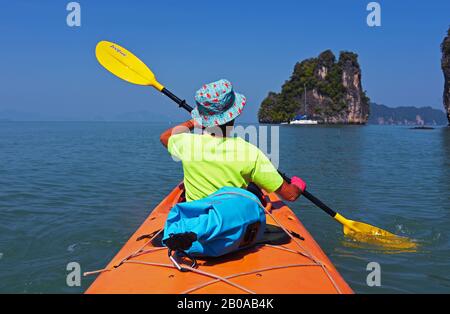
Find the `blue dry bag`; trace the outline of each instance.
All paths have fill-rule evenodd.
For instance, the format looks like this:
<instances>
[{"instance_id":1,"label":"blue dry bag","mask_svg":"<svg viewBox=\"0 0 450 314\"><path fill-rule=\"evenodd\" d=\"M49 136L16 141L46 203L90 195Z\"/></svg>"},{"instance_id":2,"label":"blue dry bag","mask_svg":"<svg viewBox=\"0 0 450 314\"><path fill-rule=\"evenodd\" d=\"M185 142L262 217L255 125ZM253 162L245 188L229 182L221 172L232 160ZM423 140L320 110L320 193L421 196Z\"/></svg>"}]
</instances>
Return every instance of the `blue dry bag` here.
<instances>
[{"instance_id":1,"label":"blue dry bag","mask_svg":"<svg viewBox=\"0 0 450 314\"><path fill-rule=\"evenodd\" d=\"M188 233L195 233L196 239L190 248L184 251L194 256L208 256L215 257L224 255L231 252L251 246L263 237L266 222L264 209L258 198L250 192L239 188L229 187L224 187L205 198L200 200L176 204L171 210L168 215L164 230L163 242L170 238L170 235Z\"/></svg>"}]
</instances>

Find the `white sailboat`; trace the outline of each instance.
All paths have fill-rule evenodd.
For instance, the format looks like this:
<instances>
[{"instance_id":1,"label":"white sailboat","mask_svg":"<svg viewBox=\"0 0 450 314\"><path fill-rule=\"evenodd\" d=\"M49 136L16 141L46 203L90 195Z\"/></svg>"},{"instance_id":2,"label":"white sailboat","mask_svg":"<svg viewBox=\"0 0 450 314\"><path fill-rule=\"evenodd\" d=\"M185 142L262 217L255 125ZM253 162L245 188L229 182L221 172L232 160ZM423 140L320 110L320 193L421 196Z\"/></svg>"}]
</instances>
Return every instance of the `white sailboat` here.
<instances>
[{"instance_id":1,"label":"white sailboat","mask_svg":"<svg viewBox=\"0 0 450 314\"><path fill-rule=\"evenodd\" d=\"M302 118L297 118L294 120L290 121L290 124L299 125L314 125L318 124L318 121L306 118L306 115L302 116L300 117Z\"/></svg>"},{"instance_id":2,"label":"white sailboat","mask_svg":"<svg viewBox=\"0 0 450 314\"><path fill-rule=\"evenodd\" d=\"M306 84L304 84L304 110L305 114L303 115L298 115L293 119L295 120L290 121L290 124L299 125L317 125L318 123L318 121L312 119L308 119L308 117L306 113L307 111L306 92Z\"/></svg>"}]
</instances>

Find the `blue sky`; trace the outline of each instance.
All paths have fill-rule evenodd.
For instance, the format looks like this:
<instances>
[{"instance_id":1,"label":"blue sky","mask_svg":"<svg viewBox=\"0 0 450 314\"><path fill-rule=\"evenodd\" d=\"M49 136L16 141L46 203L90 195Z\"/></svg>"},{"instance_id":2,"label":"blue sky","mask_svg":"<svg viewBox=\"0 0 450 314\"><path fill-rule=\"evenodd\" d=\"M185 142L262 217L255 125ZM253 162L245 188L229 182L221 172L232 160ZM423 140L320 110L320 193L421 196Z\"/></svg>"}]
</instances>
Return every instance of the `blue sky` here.
<instances>
[{"instance_id":1,"label":"blue sky","mask_svg":"<svg viewBox=\"0 0 450 314\"><path fill-rule=\"evenodd\" d=\"M90 119L98 117L109 118L121 113L145 110L161 121L178 120L188 117L162 95L149 88L128 84L112 76L97 64L94 54L95 44L103 39L117 42L135 53L154 71L160 81L181 98L185 98L192 104L194 91L205 82L226 78L233 82L237 91L246 95L249 101L241 121L255 121L259 105L269 91L279 91L282 84L290 76L295 62L315 56L325 49L332 49L337 55L342 49L358 52L363 78L363 86L373 101L391 106L431 106L442 110L443 75L440 66L440 44L450 24L450 0L418 1L378 1L381 5L382 27L369 28L366 23L366 6L370 1L351 0L271 1L258 0L198 1L78 1L81 6L81 28L71 28L66 25L66 6L69 1L16 1L2 2L0 13L0 63L2 71L0 78L0 111L11 110L36 113L46 118L63 119Z\"/></svg>"}]
</instances>

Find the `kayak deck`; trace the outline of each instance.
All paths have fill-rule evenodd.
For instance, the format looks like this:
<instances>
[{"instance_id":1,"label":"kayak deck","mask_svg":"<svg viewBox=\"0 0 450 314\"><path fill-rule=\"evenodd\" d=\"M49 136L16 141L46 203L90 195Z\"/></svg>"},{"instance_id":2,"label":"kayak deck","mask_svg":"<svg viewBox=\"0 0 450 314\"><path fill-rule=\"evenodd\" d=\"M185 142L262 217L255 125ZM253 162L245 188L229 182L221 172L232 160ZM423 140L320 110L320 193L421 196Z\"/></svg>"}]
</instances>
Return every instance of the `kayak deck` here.
<instances>
[{"instance_id":1,"label":"kayak deck","mask_svg":"<svg viewBox=\"0 0 450 314\"><path fill-rule=\"evenodd\" d=\"M178 271L169 259L167 248L154 246L151 240L158 236L163 228L167 215L172 207L181 200L184 190L181 183L159 204L108 265L105 269L93 273L99 273L98 277L87 290L86 293L146 293L169 294L191 293L216 294L255 293L261 294L295 293L322 293L329 294L353 292L309 233L290 209L273 193L268 195L269 205L266 209L267 223L281 227L290 235L289 243L282 245L273 245L263 244L218 258L202 260L198 260L198 268L185 272Z\"/></svg>"}]
</instances>

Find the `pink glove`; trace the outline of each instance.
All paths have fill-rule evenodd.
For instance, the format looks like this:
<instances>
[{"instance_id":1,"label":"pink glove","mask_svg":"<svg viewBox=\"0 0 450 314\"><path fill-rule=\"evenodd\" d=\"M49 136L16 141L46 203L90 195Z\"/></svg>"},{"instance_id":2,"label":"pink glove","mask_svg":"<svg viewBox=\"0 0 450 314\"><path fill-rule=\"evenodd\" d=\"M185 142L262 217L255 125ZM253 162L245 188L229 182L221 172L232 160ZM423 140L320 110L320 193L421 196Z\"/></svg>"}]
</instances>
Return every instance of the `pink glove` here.
<instances>
[{"instance_id":1,"label":"pink glove","mask_svg":"<svg viewBox=\"0 0 450 314\"><path fill-rule=\"evenodd\" d=\"M291 179L291 184L295 185L296 186L303 192L305 191L306 187L306 183L300 178L296 176L293 176Z\"/></svg>"}]
</instances>

